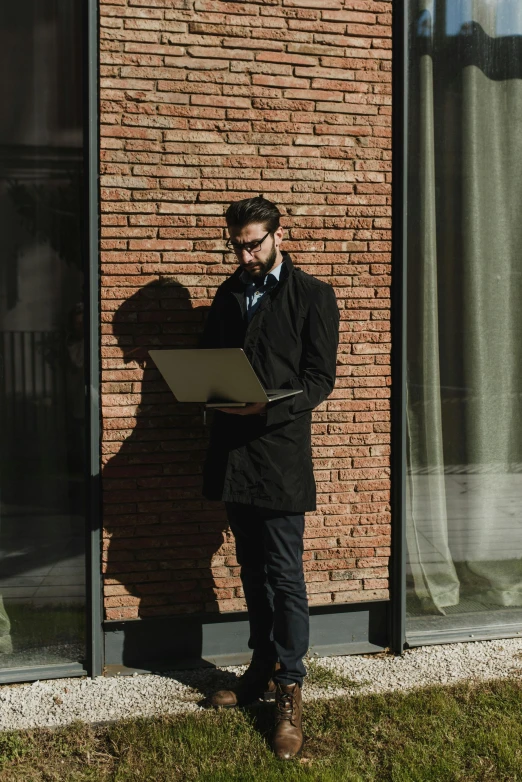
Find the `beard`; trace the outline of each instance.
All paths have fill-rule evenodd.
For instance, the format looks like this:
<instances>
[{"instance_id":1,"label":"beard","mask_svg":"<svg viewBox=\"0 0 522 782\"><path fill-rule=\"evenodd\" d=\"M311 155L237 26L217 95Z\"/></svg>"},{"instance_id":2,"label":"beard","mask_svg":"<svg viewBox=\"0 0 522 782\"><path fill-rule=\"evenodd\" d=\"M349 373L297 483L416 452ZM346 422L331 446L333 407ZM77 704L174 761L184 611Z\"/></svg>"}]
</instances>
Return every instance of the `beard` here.
<instances>
[{"instance_id":1,"label":"beard","mask_svg":"<svg viewBox=\"0 0 522 782\"><path fill-rule=\"evenodd\" d=\"M253 278L258 279L267 275L273 267L277 259L277 250L274 238L273 241L272 248L268 257L264 260L257 260L251 270L246 269L247 273Z\"/></svg>"}]
</instances>

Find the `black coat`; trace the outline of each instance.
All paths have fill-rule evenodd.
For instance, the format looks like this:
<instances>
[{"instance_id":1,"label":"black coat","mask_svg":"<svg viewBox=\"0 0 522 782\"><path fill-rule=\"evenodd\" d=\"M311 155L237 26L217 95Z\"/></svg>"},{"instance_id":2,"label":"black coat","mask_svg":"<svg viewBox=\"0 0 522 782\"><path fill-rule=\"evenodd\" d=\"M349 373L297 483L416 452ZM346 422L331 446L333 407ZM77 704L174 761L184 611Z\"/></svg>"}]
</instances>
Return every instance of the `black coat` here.
<instances>
[{"instance_id":1,"label":"black coat","mask_svg":"<svg viewBox=\"0 0 522 782\"><path fill-rule=\"evenodd\" d=\"M278 285L265 293L249 324L246 317L245 284L240 280L240 268L219 287L209 312L201 344L205 348L243 347L264 388L302 389L303 393L290 398L268 403L265 415L241 416L215 411L211 431L211 439L204 470L203 495L209 499L250 504L271 509L298 512L314 510L316 506L316 490L311 457L311 411L329 396L334 386L338 340L339 313L334 292L331 286L294 267L288 254L283 252L283 265Z\"/></svg>"}]
</instances>

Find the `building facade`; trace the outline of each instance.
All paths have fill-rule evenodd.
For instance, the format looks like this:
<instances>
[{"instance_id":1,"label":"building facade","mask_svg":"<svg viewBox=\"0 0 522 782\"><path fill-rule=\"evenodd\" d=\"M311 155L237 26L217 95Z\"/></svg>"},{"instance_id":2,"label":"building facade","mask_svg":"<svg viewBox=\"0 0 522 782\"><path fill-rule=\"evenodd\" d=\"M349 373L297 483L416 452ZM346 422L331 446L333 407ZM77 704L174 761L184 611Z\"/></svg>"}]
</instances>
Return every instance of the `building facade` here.
<instances>
[{"instance_id":1,"label":"building facade","mask_svg":"<svg viewBox=\"0 0 522 782\"><path fill-rule=\"evenodd\" d=\"M311 651L320 654L362 653L415 644L514 635L522 628L522 578L520 525L520 353L515 328L520 280L517 246L518 123L522 110L522 15L512 2L409 0L390 0L102 0L30 0L6 14L2 89L13 118L2 133L1 215L7 247L3 262L0 313L3 344L1 546L5 567L0 577L0 681L237 662L247 659L247 621L237 562L222 505L201 497L201 473L208 435L200 405L178 404L148 356L148 349L195 346L216 288L236 267L227 251L224 212L230 201L261 194L277 203L284 215L285 247L297 266L334 286L342 319L335 391L313 414L313 456L318 495L317 511L307 514L304 563L311 610Z\"/></svg>"}]
</instances>

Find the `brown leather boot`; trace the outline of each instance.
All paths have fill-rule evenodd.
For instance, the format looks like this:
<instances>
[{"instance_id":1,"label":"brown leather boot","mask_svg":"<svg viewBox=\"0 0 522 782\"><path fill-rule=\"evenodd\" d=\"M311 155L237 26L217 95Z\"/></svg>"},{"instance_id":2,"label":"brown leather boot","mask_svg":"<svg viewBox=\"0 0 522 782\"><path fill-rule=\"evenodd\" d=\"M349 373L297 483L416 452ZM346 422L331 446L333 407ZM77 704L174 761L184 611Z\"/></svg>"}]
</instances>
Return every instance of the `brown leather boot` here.
<instances>
[{"instance_id":1,"label":"brown leather boot","mask_svg":"<svg viewBox=\"0 0 522 782\"><path fill-rule=\"evenodd\" d=\"M275 727L272 742L272 748L276 756L281 759L291 759L301 752L304 742L302 727L302 695L301 688L298 682L290 685L276 684Z\"/></svg>"},{"instance_id":2,"label":"brown leather boot","mask_svg":"<svg viewBox=\"0 0 522 782\"><path fill-rule=\"evenodd\" d=\"M216 708L231 708L248 705L261 697L266 701L274 700L276 687L272 677L275 671L280 667L278 663L267 663L263 661L252 661L248 668L235 685L230 690L220 690L213 694L210 699L211 705Z\"/></svg>"}]
</instances>

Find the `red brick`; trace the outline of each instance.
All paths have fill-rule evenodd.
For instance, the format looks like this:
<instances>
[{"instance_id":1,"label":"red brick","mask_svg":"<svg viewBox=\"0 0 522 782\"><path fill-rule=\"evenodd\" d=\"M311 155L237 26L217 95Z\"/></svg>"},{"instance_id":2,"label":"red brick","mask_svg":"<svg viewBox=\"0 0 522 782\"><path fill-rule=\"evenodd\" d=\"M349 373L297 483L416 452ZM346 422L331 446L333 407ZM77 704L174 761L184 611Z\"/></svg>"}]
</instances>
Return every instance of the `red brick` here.
<instances>
[{"instance_id":1,"label":"red brick","mask_svg":"<svg viewBox=\"0 0 522 782\"><path fill-rule=\"evenodd\" d=\"M103 467L105 498L106 617L113 620L204 611L245 610L238 569L223 510L200 497L201 464L207 441L198 413L175 404L156 373L144 372L139 363L149 345L193 345L202 322L199 313L209 304L217 285L235 268L222 253L225 206L231 199L270 192L285 213L286 243L297 265L334 285L342 315L337 388L313 415L313 449L318 489L318 510L307 518L305 564L311 605L388 599L387 565L390 552L390 259L391 127L390 107L391 3L375 0L270 0L270 4L198 1L189 9L185 0L115 0L101 6L101 92L102 334ZM170 275L186 287L181 300L159 285L160 276ZM135 297L149 283L159 286L159 296ZM124 356L136 347L135 361Z\"/></svg>"}]
</instances>

